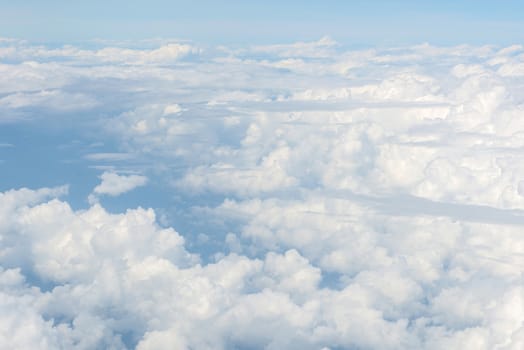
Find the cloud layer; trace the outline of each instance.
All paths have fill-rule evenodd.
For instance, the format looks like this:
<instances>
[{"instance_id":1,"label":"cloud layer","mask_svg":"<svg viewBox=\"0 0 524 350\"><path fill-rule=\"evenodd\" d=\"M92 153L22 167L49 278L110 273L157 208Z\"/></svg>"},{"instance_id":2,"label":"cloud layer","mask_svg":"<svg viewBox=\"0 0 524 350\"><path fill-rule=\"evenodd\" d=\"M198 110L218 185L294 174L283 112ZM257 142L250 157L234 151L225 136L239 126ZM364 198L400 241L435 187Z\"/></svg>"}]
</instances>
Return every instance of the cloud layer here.
<instances>
[{"instance_id":1,"label":"cloud layer","mask_svg":"<svg viewBox=\"0 0 524 350\"><path fill-rule=\"evenodd\" d=\"M417 46L379 50L346 50L328 37L317 42L237 48L202 48L190 43L167 43L140 49L123 42L89 50L75 47L50 48L13 40L0 42L0 118L12 123L57 124L74 115L94 142L116 145L111 149L85 151L84 166L104 170L86 208L74 210L64 197L68 188L12 189L0 193L0 344L5 348L50 349L134 348L143 349L521 349L524 345L524 237L521 233L524 223L523 114L523 48ZM131 208L119 213L104 208L104 196L117 196L154 181L167 196L184 198L186 205L173 223L162 218L170 209ZM188 233L171 227L187 227Z\"/></svg>"}]
</instances>

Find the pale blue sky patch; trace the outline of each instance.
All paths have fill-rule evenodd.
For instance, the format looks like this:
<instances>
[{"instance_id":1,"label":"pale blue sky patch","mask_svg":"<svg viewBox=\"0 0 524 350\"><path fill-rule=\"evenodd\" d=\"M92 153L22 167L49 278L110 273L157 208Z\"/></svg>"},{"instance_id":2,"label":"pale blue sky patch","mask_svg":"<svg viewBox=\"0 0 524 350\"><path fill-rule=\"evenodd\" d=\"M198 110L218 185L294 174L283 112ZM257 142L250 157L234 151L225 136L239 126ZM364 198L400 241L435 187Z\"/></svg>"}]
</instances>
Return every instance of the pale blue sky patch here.
<instances>
[{"instance_id":1,"label":"pale blue sky patch","mask_svg":"<svg viewBox=\"0 0 524 350\"><path fill-rule=\"evenodd\" d=\"M495 1L452 0L436 1L401 0L397 1L376 0L368 1L261 1L178 1L156 0L147 2L114 0L108 1L73 2L55 0L43 1L5 1L1 4L0 31L3 36L29 39L48 42L81 41L98 38L107 39L129 39L133 40L157 37L168 37L212 43L268 43L313 40L324 35L329 35L347 45L390 45L426 42L445 45L463 43L479 44L490 43L508 44L522 40L524 11L522 2L517 0Z\"/></svg>"}]
</instances>

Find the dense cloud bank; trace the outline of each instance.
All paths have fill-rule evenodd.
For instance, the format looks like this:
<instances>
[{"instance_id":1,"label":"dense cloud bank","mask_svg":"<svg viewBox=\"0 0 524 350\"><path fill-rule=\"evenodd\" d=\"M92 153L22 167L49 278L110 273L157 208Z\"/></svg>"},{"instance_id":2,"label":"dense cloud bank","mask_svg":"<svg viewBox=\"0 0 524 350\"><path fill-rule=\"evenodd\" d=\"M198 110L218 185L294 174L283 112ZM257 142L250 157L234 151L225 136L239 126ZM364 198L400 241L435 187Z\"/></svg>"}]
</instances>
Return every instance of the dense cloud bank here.
<instances>
[{"instance_id":1,"label":"dense cloud bank","mask_svg":"<svg viewBox=\"0 0 524 350\"><path fill-rule=\"evenodd\" d=\"M86 166L99 167L101 183L94 188L85 209L72 209L65 199L68 187L10 190L0 193L0 346L19 349L464 349L520 349L524 347L524 118L524 47L436 47L428 45L378 50L346 50L326 37L318 42L243 48L202 48L189 43L141 43L153 47L132 48L130 43L104 43L103 47L87 49L69 46L51 48L14 40L0 40L0 120L12 123L53 123L77 116L82 132L100 135L118 146L114 153L93 152L85 155ZM132 208L117 214L104 209L105 196L115 197L152 182L163 184L164 192L198 198L187 220L198 220L217 230L197 237L215 242L214 252L199 252L191 237L164 224L152 209ZM206 193L220 199L219 204L201 202Z\"/></svg>"}]
</instances>

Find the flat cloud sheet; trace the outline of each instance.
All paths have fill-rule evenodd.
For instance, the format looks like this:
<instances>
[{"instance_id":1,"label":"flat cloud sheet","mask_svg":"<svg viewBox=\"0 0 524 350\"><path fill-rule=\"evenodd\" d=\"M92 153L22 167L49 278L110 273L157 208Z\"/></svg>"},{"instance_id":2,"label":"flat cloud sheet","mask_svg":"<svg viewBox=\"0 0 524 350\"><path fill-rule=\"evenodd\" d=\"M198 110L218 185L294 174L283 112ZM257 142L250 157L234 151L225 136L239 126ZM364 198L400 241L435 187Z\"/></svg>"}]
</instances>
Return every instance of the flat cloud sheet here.
<instances>
[{"instance_id":1,"label":"flat cloud sheet","mask_svg":"<svg viewBox=\"0 0 524 350\"><path fill-rule=\"evenodd\" d=\"M78 177L64 178L63 186L19 184L0 193L0 342L3 348L20 349L516 349L524 349L524 47L436 47L428 45L382 49L346 49L327 37L316 42L246 47L207 47L188 42L101 42L83 47L71 46L49 47L11 39L0 40L0 125L72 133L68 142L86 142L76 160L78 169L91 169L90 187L79 206L73 195L82 184ZM13 168L13 157L26 141L21 135L0 141L0 173ZM182 198L175 210L147 196L154 189L163 198ZM44 167L36 158L34 168L18 168L19 175ZM60 161L63 153L47 155Z\"/></svg>"}]
</instances>

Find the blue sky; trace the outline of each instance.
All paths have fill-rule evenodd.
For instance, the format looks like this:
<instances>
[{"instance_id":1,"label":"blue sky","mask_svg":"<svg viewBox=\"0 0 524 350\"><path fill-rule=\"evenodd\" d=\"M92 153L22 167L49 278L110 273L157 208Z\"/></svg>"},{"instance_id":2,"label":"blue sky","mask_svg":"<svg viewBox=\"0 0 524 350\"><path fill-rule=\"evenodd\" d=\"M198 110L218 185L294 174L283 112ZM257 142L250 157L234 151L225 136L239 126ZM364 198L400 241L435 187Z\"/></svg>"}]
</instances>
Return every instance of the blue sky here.
<instances>
[{"instance_id":1,"label":"blue sky","mask_svg":"<svg viewBox=\"0 0 524 350\"><path fill-rule=\"evenodd\" d=\"M171 37L211 43L252 43L287 42L295 40L311 40L327 35L345 44L380 45L411 44L425 41L444 45L464 43L478 44L495 42L506 44L521 41L524 34L524 6L522 1L513 0L497 1L417 1L411 0L389 1L382 0L358 1L169 1L162 0L144 1L125 1L117 0L80 2L76 1L4 1L0 2L0 33L4 36L51 42L86 40L95 38L114 39L141 39L155 37Z\"/></svg>"}]
</instances>

